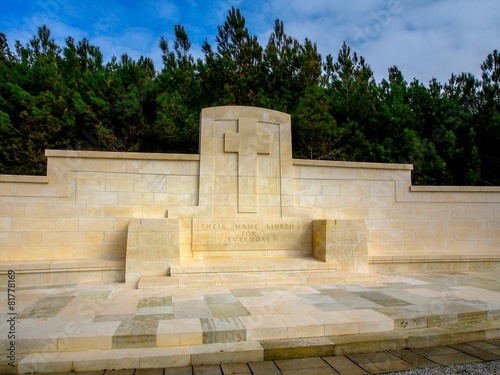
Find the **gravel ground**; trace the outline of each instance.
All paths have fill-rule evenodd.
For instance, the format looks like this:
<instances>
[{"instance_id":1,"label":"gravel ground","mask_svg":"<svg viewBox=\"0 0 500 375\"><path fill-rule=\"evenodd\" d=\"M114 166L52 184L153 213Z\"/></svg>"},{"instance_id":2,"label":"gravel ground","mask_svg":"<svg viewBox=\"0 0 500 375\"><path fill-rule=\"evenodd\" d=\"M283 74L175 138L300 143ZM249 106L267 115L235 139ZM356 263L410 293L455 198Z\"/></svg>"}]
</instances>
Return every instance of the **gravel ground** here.
<instances>
[{"instance_id":1,"label":"gravel ground","mask_svg":"<svg viewBox=\"0 0 500 375\"><path fill-rule=\"evenodd\" d=\"M457 374L470 375L474 375L478 374L485 375L500 375L500 360L495 361L491 361L478 363L464 364L460 365L442 366L431 368L427 368L405 371L388 373L384 375L439 375L448 374L453 375Z\"/></svg>"}]
</instances>

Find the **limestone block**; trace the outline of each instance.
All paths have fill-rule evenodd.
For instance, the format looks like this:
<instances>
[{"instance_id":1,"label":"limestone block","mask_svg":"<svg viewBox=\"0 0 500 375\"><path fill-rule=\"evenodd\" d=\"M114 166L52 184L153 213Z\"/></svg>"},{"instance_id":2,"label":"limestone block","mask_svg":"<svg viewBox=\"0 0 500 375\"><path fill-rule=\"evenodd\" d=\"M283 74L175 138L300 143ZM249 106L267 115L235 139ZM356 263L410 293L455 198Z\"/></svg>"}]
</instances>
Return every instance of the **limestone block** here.
<instances>
[{"instance_id":1,"label":"limestone block","mask_svg":"<svg viewBox=\"0 0 500 375\"><path fill-rule=\"evenodd\" d=\"M0 202L0 216L3 217L13 218L14 217L21 217L25 215L25 211L26 203L21 201L15 201L14 205L12 202L6 203Z\"/></svg>"},{"instance_id":2,"label":"limestone block","mask_svg":"<svg viewBox=\"0 0 500 375\"><path fill-rule=\"evenodd\" d=\"M224 343L217 343L194 346L190 346L191 361L191 365L195 366L199 365L229 363L255 362L264 361L264 349L258 341L244 341L246 342Z\"/></svg>"},{"instance_id":3,"label":"limestone block","mask_svg":"<svg viewBox=\"0 0 500 375\"><path fill-rule=\"evenodd\" d=\"M171 174L190 175L197 176L199 173L199 155L195 155L191 154L187 155L183 155L175 154L173 160L153 160L151 163L151 173L159 175L173 175ZM164 154L161 156L170 156Z\"/></svg>"},{"instance_id":4,"label":"limestone block","mask_svg":"<svg viewBox=\"0 0 500 375\"><path fill-rule=\"evenodd\" d=\"M130 173L148 173L151 171L151 167L152 161L150 160L126 160L125 163L125 172Z\"/></svg>"},{"instance_id":5,"label":"limestone block","mask_svg":"<svg viewBox=\"0 0 500 375\"><path fill-rule=\"evenodd\" d=\"M46 150L45 154L47 157L47 174L50 179L61 174L70 171L86 171L86 159L82 158L74 157L67 157L67 155L62 155L59 153L69 153L72 151L50 150Z\"/></svg>"},{"instance_id":6,"label":"limestone block","mask_svg":"<svg viewBox=\"0 0 500 375\"><path fill-rule=\"evenodd\" d=\"M85 241L84 234L83 232L66 232L53 231L45 233L45 243L49 245L68 245L66 246L75 245L83 245Z\"/></svg>"},{"instance_id":7,"label":"limestone block","mask_svg":"<svg viewBox=\"0 0 500 375\"><path fill-rule=\"evenodd\" d=\"M13 196L15 193L15 184L12 182L1 182L0 180L0 196L8 196L6 197Z\"/></svg>"},{"instance_id":8,"label":"limestone block","mask_svg":"<svg viewBox=\"0 0 500 375\"><path fill-rule=\"evenodd\" d=\"M215 218L234 218L236 215L236 211L235 207L231 205L232 206L216 206L214 209L214 214Z\"/></svg>"},{"instance_id":9,"label":"limestone block","mask_svg":"<svg viewBox=\"0 0 500 375\"><path fill-rule=\"evenodd\" d=\"M12 227L12 218L0 218L0 232L6 232L11 231Z\"/></svg>"},{"instance_id":10,"label":"limestone block","mask_svg":"<svg viewBox=\"0 0 500 375\"><path fill-rule=\"evenodd\" d=\"M86 167L87 171L100 172L112 172L116 173L125 171L125 163L118 158L113 159L105 158L102 159L98 158L92 158L87 160Z\"/></svg>"},{"instance_id":11,"label":"limestone block","mask_svg":"<svg viewBox=\"0 0 500 375\"><path fill-rule=\"evenodd\" d=\"M96 192L90 191L83 191L77 190L76 197L76 204L116 204L118 200L118 192L108 192L100 191Z\"/></svg>"},{"instance_id":12,"label":"limestone block","mask_svg":"<svg viewBox=\"0 0 500 375\"><path fill-rule=\"evenodd\" d=\"M86 217L84 218L79 218L79 231L114 231L116 227L116 218L90 217Z\"/></svg>"},{"instance_id":13,"label":"limestone block","mask_svg":"<svg viewBox=\"0 0 500 375\"><path fill-rule=\"evenodd\" d=\"M370 181L370 196L379 197L391 197L393 201L395 197L394 183L390 181Z\"/></svg>"},{"instance_id":14,"label":"limestone block","mask_svg":"<svg viewBox=\"0 0 500 375\"><path fill-rule=\"evenodd\" d=\"M133 191L138 192L153 192L155 193L166 192L167 181L168 175L151 175L139 174L134 176Z\"/></svg>"},{"instance_id":15,"label":"limestone block","mask_svg":"<svg viewBox=\"0 0 500 375\"><path fill-rule=\"evenodd\" d=\"M136 192L117 192L117 203L123 205L153 205L154 199L154 193Z\"/></svg>"},{"instance_id":16,"label":"limestone block","mask_svg":"<svg viewBox=\"0 0 500 375\"><path fill-rule=\"evenodd\" d=\"M44 241L44 233L42 232L24 232L23 234L22 232L23 240L23 245L30 246L43 245Z\"/></svg>"},{"instance_id":17,"label":"limestone block","mask_svg":"<svg viewBox=\"0 0 500 375\"><path fill-rule=\"evenodd\" d=\"M59 218L59 216L56 220L56 229L59 231L74 231L74 232L78 231L78 229L79 223L78 218L67 218L69 217Z\"/></svg>"},{"instance_id":18,"label":"limestone block","mask_svg":"<svg viewBox=\"0 0 500 375\"><path fill-rule=\"evenodd\" d=\"M105 206L101 204L87 204L81 206L86 208L86 214L81 216L92 217L104 217L105 215Z\"/></svg>"},{"instance_id":19,"label":"limestone block","mask_svg":"<svg viewBox=\"0 0 500 375\"><path fill-rule=\"evenodd\" d=\"M47 206L49 206L45 203L31 203L26 205L25 215L29 217L46 217L47 215Z\"/></svg>"},{"instance_id":20,"label":"limestone block","mask_svg":"<svg viewBox=\"0 0 500 375\"><path fill-rule=\"evenodd\" d=\"M312 232L312 252L314 257L326 262L338 261L339 270L364 272L368 272L368 259L367 232L364 220L314 220Z\"/></svg>"},{"instance_id":21,"label":"limestone block","mask_svg":"<svg viewBox=\"0 0 500 375\"><path fill-rule=\"evenodd\" d=\"M133 191L135 179L133 174L128 174L122 173L124 174L114 173L106 173L105 182L105 191Z\"/></svg>"},{"instance_id":22,"label":"limestone block","mask_svg":"<svg viewBox=\"0 0 500 375\"><path fill-rule=\"evenodd\" d=\"M104 244L107 245L114 245L125 246L127 242L127 232L125 231L112 231L114 232L109 231L104 233Z\"/></svg>"},{"instance_id":23,"label":"limestone block","mask_svg":"<svg viewBox=\"0 0 500 375\"><path fill-rule=\"evenodd\" d=\"M42 218L26 217L24 218L13 218L12 225L12 231L52 231L56 229L56 218Z\"/></svg>"},{"instance_id":24,"label":"limestone block","mask_svg":"<svg viewBox=\"0 0 500 375\"><path fill-rule=\"evenodd\" d=\"M161 347L164 346L182 346L199 345L203 344L203 333L200 319L196 318L197 319L187 319L165 320L159 322L157 334L157 346Z\"/></svg>"},{"instance_id":25,"label":"limestone block","mask_svg":"<svg viewBox=\"0 0 500 375\"><path fill-rule=\"evenodd\" d=\"M185 367L190 365L190 356L189 347L185 346L185 347L152 348L146 350L143 350L140 357L140 369L147 369L147 374L152 373L151 369L162 368L176 368Z\"/></svg>"},{"instance_id":26,"label":"limestone block","mask_svg":"<svg viewBox=\"0 0 500 375\"><path fill-rule=\"evenodd\" d=\"M69 373L73 368L73 362L77 355L73 352L62 352L50 353L39 350L25 356L19 363L17 369L18 373Z\"/></svg>"},{"instance_id":27,"label":"limestone block","mask_svg":"<svg viewBox=\"0 0 500 375\"><path fill-rule=\"evenodd\" d=\"M146 276L166 276L168 273L168 265L169 267L168 261L157 261L159 260L146 261L142 260L144 261L141 261L141 268L140 275L141 277Z\"/></svg>"},{"instance_id":28,"label":"limestone block","mask_svg":"<svg viewBox=\"0 0 500 375\"><path fill-rule=\"evenodd\" d=\"M59 197L67 197L69 193L69 185L65 184L53 185L41 184L36 182L34 183L22 183L16 184L15 189L14 196L25 197L29 196L33 197L44 197L48 198Z\"/></svg>"},{"instance_id":29,"label":"limestone block","mask_svg":"<svg viewBox=\"0 0 500 375\"><path fill-rule=\"evenodd\" d=\"M140 367L140 358L142 354L142 348L131 348L133 349L105 350L101 351L97 350L74 352L68 352L63 354L69 354L73 353L76 357L73 361L72 369L78 373L93 372L93 371L98 372L103 370L101 369L132 369Z\"/></svg>"},{"instance_id":30,"label":"limestone block","mask_svg":"<svg viewBox=\"0 0 500 375\"><path fill-rule=\"evenodd\" d=\"M2 247L5 246L15 246L13 247L19 246L23 246L23 237L24 233L22 232L6 232L1 234L2 241L1 243Z\"/></svg>"},{"instance_id":31,"label":"limestone block","mask_svg":"<svg viewBox=\"0 0 500 375\"><path fill-rule=\"evenodd\" d=\"M174 193L195 193L197 190L199 181L198 176L169 176L167 180L167 192Z\"/></svg>"},{"instance_id":32,"label":"limestone block","mask_svg":"<svg viewBox=\"0 0 500 375\"><path fill-rule=\"evenodd\" d=\"M88 172L78 172L76 177L77 191L104 191L106 186L106 173Z\"/></svg>"},{"instance_id":33,"label":"limestone block","mask_svg":"<svg viewBox=\"0 0 500 375\"><path fill-rule=\"evenodd\" d=\"M120 206L106 206L105 211L106 216L111 217L141 217L142 215L142 206L140 205L122 205Z\"/></svg>"},{"instance_id":34,"label":"limestone block","mask_svg":"<svg viewBox=\"0 0 500 375\"><path fill-rule=\"evenodd\" d=\"M165 207L160 205L162 204L161 203L157 203L155 199L155 205L151 206L142 206L143 210L143 218L162 218L166 217L166 213L167 211Z\"/></svg>"}]
</instances>

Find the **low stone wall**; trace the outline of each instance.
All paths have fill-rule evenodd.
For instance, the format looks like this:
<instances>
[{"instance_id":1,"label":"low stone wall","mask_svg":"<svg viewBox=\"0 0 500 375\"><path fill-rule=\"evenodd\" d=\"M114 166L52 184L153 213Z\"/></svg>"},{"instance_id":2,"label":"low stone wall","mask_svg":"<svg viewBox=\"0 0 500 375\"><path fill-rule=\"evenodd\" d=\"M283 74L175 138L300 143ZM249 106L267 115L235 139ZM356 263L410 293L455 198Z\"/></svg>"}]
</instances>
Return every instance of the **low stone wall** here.
<instances>
[{"instance_id":1,"label":"low stone wall","mask_svg":"<svg viewBox=\"0 0 500 375\"><path fill-rule=\"evenodd\" d=\"M47 176L0 176L0 275L10 269L23 270L26 283L54 284L70 282L124 280L127 266L127 281L133 282L149 272L168 274L169 263L194 257L215 256L315 256L326 261L334 258L341 268L377 272L407 271L497 269L500 261L500 187L427 187L411 185L411 165L302 160L292 159L290 116L278 112L248 107L222 107L202 110L200 155L59 151L47 150ZM155 236L148 225L166 224L155 248L142 248L147 237ZM351 233L356 233L356 241L349 240ZM228 227L206 227L211 223Z\"/></svg>"},{"instance_id":2,"label":"low stone wall","mask_svg":"<svg viewBox=\"0 0 500 375\"><path fill-rule=\"evenodd\" d=\"M67 151L47 151L47 176L0 176L0 276L3 270L14 269L22 273L21 283L34 284L53 284L83 282L124 281L128 231L129 225L133 220L166 218L167 209L172 207L197 204L199 155L177 155Z\"/></svg>"},{"instance_id":3,"label":"low stone wall","mask_svg":"<svg viewBox=\"0 0 500 375\"><path fill-rule=\"evenodd\" d=\"M495 269L500 259L500 187L495 187L411 186L411 166L402 165L294 160L294 175L295 207L314 218L344 220L363 220L366 225L370 272L388 272L456 270L476 269L480 267Z\"/></svg>"},{"instance_id":4,"label":"low stone wall","mask_svg":"<svg viewBox=\"0 0 500 375\"><path fill-rule=\"evenodd\" d=\"M364 220L315 220L312 224L312 255L316 258L325 262L337 262L340 271L345 271L368 272L368 260L367 233Z\"/></svg>"}]
</instances>

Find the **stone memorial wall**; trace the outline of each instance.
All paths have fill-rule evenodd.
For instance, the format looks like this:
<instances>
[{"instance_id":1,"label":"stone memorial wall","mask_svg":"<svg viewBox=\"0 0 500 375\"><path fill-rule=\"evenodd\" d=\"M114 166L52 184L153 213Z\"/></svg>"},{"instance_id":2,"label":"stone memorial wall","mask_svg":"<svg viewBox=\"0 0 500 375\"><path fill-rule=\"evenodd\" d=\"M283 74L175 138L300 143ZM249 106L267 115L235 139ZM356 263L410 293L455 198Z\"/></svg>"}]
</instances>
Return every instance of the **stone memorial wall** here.
<instances>
[{"instance_id":1,"label":"stone memorial wall","mask_svg":"<svg viewBox=\"0 0 500 375\"><path fill-rule=\"evenodd\" d=\"M192 248L193 256L300 256L311 254L311 226L310 222L294 219L193 219L193 237Z\"/></svg>"},{"instance_id":2,"label":"stone memorial wall","mask_svg":"<svg viewBox=\"0 0 500 375\"><path fill-rule=\"evenodd\" d=\"M125 281L134 283L146 275L168 275L170 267L187 259L209 257L277 257L315 257L324 262L337 262L339 269L369 272L500 269L500 187L431 187L411 185L411 165L302 160L292 159L290 115L260 108L234 106L203 109L200 120L200 155L125 153L47 150L47 176L0 176L0 277L5 277L7 270L14 269L21 275L20 282L26 285L105 281Z\"/></svg>"}]
</instances>

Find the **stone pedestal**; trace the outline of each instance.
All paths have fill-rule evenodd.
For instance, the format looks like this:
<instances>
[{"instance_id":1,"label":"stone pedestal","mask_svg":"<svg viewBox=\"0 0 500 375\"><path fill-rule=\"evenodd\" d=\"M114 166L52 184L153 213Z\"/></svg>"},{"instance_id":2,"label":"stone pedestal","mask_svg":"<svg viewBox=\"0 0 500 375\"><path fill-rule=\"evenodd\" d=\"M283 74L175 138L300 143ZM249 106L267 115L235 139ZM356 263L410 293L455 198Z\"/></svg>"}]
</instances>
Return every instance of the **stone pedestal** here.
<instances>
[{"instance_id":1,"label":"stone pedestal","mask_svg":"<svg viewBox=\"0 0 500 375\"><path fill-rule=\"evenodd\" d=\"M179 239L179 219L137 219L131 221L128 228L125 283L137 283L142 276L167 276L170 263L180 260Z\"/></svg>"},{"instance_id":2,"label":"stone pedestal","mask_svg":"<svg viewBox=\"0 0 500 375\"><path fill-rule=\"evenodd\" d=\"M346 271L368 272L368 260L367 233L364 220L314 220L312 227L312 253L315 258L327 262L338 261L339 270Z\"/></svg>"}]
</instances>

